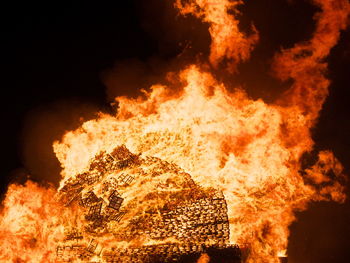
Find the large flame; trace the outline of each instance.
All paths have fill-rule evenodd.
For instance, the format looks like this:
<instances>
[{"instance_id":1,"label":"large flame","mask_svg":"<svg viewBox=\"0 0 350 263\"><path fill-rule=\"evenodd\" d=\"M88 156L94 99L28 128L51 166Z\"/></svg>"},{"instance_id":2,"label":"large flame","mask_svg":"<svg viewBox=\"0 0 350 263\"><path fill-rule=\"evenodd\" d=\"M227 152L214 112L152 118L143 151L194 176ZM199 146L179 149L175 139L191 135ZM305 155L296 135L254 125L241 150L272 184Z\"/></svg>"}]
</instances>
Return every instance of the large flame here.
<instances>
[{"instance_id":1,"label":"large flame","mask_svg":"<svg viewBox=\"0 0 350 263\"><path fill-rule=\"evenodd\" d=\"M152 156L176 165L189 174L198 185L223 191L227 201L230 226L230 241L250 250L247 262L278 262L278 257L286 254L289 232L288 227L294 219L294 211L305 209L310 201L331 200L342 202L345 198L343 187L340 182L342 178L342 166L330 151L319 152L319 159L314 165L303 170L301 163L302 155L314 149L310 131L314 125L328 93L329 82L324 75L327 65L324 59L338 40L340 31L346 27L346 21L350 12L350 4L345 0L313 0L320 10L315 16L316 28L311 40L295 45L292 49L283 50L275 56L274 71L281 80L293 79L294 83L289 90L274 103L268 104L261 100L252 100L241 88L231 92L200 64L188 66L177 74L183 88L175 92L171 86L155 85L137 99L122 97L116 98L119 108L115 116L101 113L97 119L85 122L78 130L66 132L61 141L54 142L54 151L62 166L61 189L69 179L87 170L91 159L102 151L111 152L120 145L124 145L133 153L143 157ZM69 215L75 213L74 220L84 220L76 215L75 208L62 208L61 204L55 201L53 189L42 189L32 183L22 186L10 186L4 202L5 208L2 212L0 234L1 261L13 262L17 259L27 262L54 262L52 254L55 242L61 239L63 234L62 225L70 224ZM250 38L239 32L236 7L242 1L228 1L192 0L185 4L178 0L176 6L182 14L193 14L208 23L212 41L209 60L215 68L226 59L231 70L237 63L248 59L251 51L258 38L256 31ZM145 183L137 190L138 194L149 191ZM154 206L153 202L143 202L143 206ZM205 254L200 260L207 263L209 259Z\"/></svg>"}]
</instances>

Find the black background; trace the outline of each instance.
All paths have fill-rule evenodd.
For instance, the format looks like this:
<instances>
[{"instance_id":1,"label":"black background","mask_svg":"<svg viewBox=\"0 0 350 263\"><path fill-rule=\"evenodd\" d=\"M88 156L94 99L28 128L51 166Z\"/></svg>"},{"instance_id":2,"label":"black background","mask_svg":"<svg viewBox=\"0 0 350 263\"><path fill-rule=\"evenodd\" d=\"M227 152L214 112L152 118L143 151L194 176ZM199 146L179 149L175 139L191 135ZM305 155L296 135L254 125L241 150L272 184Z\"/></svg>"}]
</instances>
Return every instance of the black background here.
<instances>
[{"instance_id":1,"label":"black background","mask_svg":"<svg viewBox=\"0 0 350 263\"><path fill-rule=\"evenodd\" d=\"M65 131L78 127L81 122L94 117L97 111L112 112L113 108L110 103L115 95L136 96L140 88L145 88L155 81L161 81L166 70L175 68L193 58L202 60L208 53L209 37L206 26L191 18L179 18L171 7L171 1L155 0L129 0L125 1L99 1L91 4L86 1L47 1L43 3L29 1L1 4L1 60L2 64L0 116L1 126L1 161L0 174L2 195L10 181L24 181L28 173L36 181L46 181L56 184L59 180L59 165L52 152L52 142L60 138ZM308 39L314 27L312 16L316 9L306 1L284 1L261 0L249 1L242 9L242 28L247 31L252 20L260 33L261 38L250 62L239 67L240 75L236 77L223 77L217 72L218 77L233 85L239 84L246 88L249 95L254 98L262 97L267 101L272 101L286 88L286 84L279 83L269 75L269 67L273 53L283 47L290 47L296 42ZM298 213L298 221L291 226L289 253L290 262L350 262L350 205L348 200L345 204L313 203L307 211ZM344 165L346 174L350 175L350 123L349 119L350 79L350 30L342 33L340 41L330 54L328 76L332 81L330 93L313 134L317 150L331 149ZM186 52L181 51L187 46Z\"/></svg>"}]
</instances>

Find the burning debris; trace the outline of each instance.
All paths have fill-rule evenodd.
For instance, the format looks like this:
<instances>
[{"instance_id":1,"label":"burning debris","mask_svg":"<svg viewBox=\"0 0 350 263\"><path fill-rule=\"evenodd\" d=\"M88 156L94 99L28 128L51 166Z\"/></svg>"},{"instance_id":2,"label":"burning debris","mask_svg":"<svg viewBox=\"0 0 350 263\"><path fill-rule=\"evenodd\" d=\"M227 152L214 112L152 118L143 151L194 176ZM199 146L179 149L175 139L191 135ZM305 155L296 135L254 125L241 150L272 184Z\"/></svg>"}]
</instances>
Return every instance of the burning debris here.
<instances>
[{"instance_id":1,"label":"burning debris","mask_svg":"<svg viewBox=\"0 0 350 263\"><path fill-rule=\"evenodd\" d=\"M76 225L72 230L66 231L65 241L56 248L57 260L61 262L69 262L78 258L83 261L90 262L94 258L102 259L106 262L153 262L157 260L164 262L174 261L185 255L200 254L212 247L220 249L229 248L235 248L236 261L240 261L240 251L237 246L229 244L229 223L227 213L227 203L222 193L211 189L204 189L197 186L188 175L176 166L156 158L142 158L138 155L133 155L123 144L110 153L99 153L90 163L88 171L66 181L60 192L61 200L67 200L66 205L78 204L85 213L86 226ZM147 239L155 244L149 245L131 245L126 248L111 245L104 242L104 236L113 235L115 239L124 240L132 243L135 239ZM146 178L148 182L154 181L151 192L132 196L133 184L142 183ZM157 200L155 207L151 206L144 207L143 202ZM161 203L156 199L168 196Z\"/></svg>"}]
</instances>

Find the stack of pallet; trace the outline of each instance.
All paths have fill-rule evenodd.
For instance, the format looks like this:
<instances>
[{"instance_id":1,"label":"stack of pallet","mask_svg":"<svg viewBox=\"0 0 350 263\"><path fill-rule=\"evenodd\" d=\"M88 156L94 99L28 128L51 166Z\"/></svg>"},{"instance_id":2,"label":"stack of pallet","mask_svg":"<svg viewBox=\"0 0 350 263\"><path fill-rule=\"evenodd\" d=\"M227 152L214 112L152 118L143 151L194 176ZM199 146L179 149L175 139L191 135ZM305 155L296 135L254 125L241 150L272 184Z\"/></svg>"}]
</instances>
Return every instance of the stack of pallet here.
<instances>
[{"instance_id":1,"label":"stack of pallet","mask_svg":"<svg viewBox=\"0 0 350 263\"><path fill-rule=\"evenodd\" d=\"M220 249L229 247L237 249L238 256L239 249L235 246L229 246L229 224L227 216L227 207L224 195L212 189L204 189L195 184L190 176L173 163L169 163L155 157L148 157L142 158L138 155L133 154L124 146L120 146L110 153L102 152L93 159L86 171L66 181L61 190L62 201L68 206L74 203L78 204L84 213L85 225L69 226L65 239L57 248L57 262L64 262L116 262L152 262L156 259L166 262L174 261L184 255L201 253L213 246ZM146 180L150 184L154 183L153 192L143 194L143 199L137 199L133 196L125 196L125 193L135 192L133 187L139 187L138 182ZM148 207L144 201L150 201L150 204L157 203L157 200L162 200L161 204ZM152 245L143 244L142 240L151 240ZM114 241L104 242L106 236L110 239L114 236ZM122 242L124 246L118 246L118 242ZM165 175L162 182L160 175ZM137 188L138 192L144 190ZM121 232L118 227L123 227Z\"/></svg>"}]
</instances>

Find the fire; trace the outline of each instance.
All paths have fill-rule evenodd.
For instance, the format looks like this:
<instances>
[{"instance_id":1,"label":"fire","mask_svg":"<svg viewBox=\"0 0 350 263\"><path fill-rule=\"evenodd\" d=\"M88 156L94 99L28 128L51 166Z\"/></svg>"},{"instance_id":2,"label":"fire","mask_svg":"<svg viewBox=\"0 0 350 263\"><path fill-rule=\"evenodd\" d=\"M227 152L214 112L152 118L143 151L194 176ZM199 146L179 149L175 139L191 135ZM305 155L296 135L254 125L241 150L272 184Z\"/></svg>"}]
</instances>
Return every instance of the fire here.
<instances>
[{"instance_id":1,"label":"fire","mask_svg":"<svg viewBox=\"0 0 350 263\"><path fill-rule=\"evenodd\" d=\"M182 0L176 0L175 7L178 8L182 15L192 14L206 22L210 24L209 31L212 39L211 48L211 52L209 58L210 63L216 68L225 58L228 59L228 69L233 72L237 63L248 60L250 56L250 54L258 40L258 33L254 26L252 26L253 34L248 37L238 29L239 22L236 17L239 13L236 6L243 4L243 1L219 0L191 0L184 4ZM232 11L231 14L227 11Z\"/></svg>"},{"instance_id":2,"label":"fire","mask_svg":"<svg viewBox=\"0 0 350 263\"><path fill-rule=\"evenodd\" d=\"M66 186L83 174L91 171L91 161L102 153L110 154L122 145L140 160L137 167L128 168L128 174L143 180L129 188L121 189L127 197L124 205L136 207L134 213L125 215L128 219L149 209L158 209L167 202L165 192L170 193L193 187L200 192L221 191L226 197L230 230L229 242L249 250L247 262L278 262L278 256L286 256L289 232L288 227L295 220L294 211L306 209L309 201L330 200L343 202L345 198L341 165L329 150L320 152L318 162L305 169L300 165L303 155L311 151L314 143L309 130L314 126L328 92L329 81L324 75L328 65L324 60L339 38L340 30L345 29L350 9L350 4L345 0L313 0L321 11L315 15L316 29L311 39L275 54L273 67L276 76L282 80L292 79L293 83L289 90L274 103L268 104L261 99L253 100L242 90L238 88L231 92L208 71L208 65L198 64L189 65L178 72L173 80L182 83L182 89L175 92L171 86L154 85L139 98L116 97L119 107L115 116L101 113L97 119L85 122L79 129L67 132L60 141L54 142L53 147L62 168L62 179L58 193L52 188L44 189L29 181L25 186L11 185L5 198L1 219L0 236L1 260L5 262L54 262L56 245L63 240L66 226L84 225L83 209L73 203L64 208L60 195ZM214 68L228 61L228 68L232 73L237 63L249 59L250 52L258 40L258 34L254 26L252 35L248 37L238 29L237 7L242 1L228 1L190 0L186 4L178 0L175 5L183 15L192 14L208 23L212 41L209 61ZM101 238L101 243L107 246L110 242L122 247L159 243L159 241L142 236L127 242L108 234ZM149 157L176 167L154 179L152 172L143 166ZM98 198L106 198L101 189L103 183L93 183L91 189ZM167 185L154 197L150 198L148 194L165 181ZM114 233L128 227L126 223L115 227ZM209 262L209 255L203 254L198 262ZM175 238L164 242L178 242ZM110 173L109 179L118 176ZM102 260L97 254L95 260Z\"/></svg>"},{"instance_id":3,"label":"fire","mask_svg":"<svg viewBox=\"0 0 350 263\"><path fill-rule=\"evenodd\" d=\"M0 235L1 239L0 243L1 249L0 262L54 262L56 257L54 248L58 242L64 238L64 225L75 221L71 219L76 217L74 208L70 209L64 209L59 202L55 201L56 190L52 188L43 188L32 182L28 181L24 186L14 184L10 186L6 195L0 221Z\"/></svg>"},{"instance_id":4,"label":"fire","mask_svg":"<svg viewBox=\"0 0 350 263\"><path fill-rule=\"evenodd\" d=\"M206 263L210 262L210 259L208 255L207 254L203 254L198 260L197 263Z\"/></svg>"}]
</instances>

